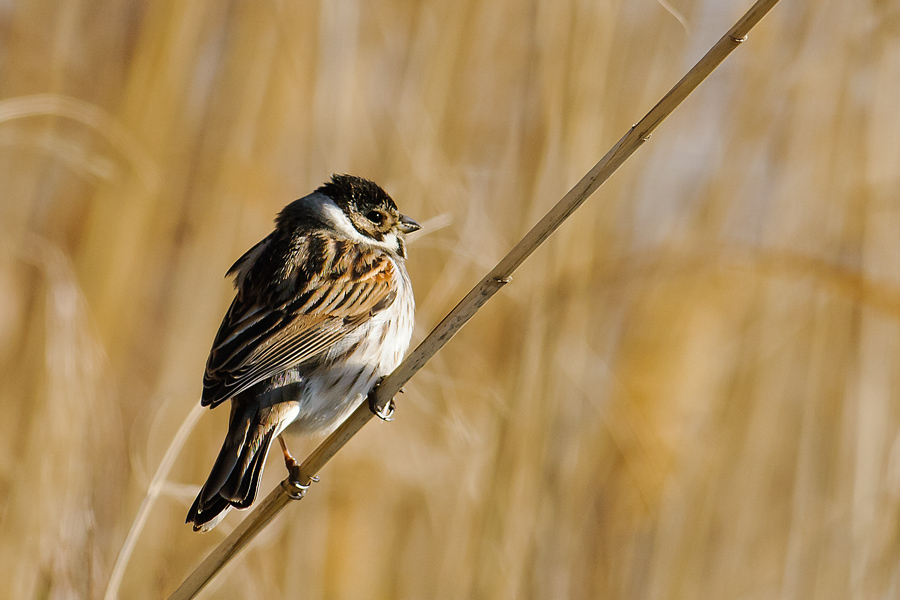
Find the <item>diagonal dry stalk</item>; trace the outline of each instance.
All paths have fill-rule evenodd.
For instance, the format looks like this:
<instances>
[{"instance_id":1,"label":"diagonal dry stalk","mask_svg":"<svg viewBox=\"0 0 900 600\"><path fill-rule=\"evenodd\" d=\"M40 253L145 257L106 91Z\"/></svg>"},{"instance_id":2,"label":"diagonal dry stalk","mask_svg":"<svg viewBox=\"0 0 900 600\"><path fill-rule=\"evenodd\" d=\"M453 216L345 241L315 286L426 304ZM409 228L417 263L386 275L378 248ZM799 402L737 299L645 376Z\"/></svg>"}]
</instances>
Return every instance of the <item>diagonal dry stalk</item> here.
<instances>
[{"instance_id":1,"label":"diagonal dry stalk","mask_svg":"<svg viewBox=\"0 0 900 600\"><path fill-rule=\"evenodd\" d=\"M395 371L385 378L374 391L377 408L384 409L400 390L465 324L499 289L509 282L512 274L545 240L645 142L660 123L671 114L696 87L711 74L726 57L745 40L750 30L777 4L778 0L758 0L739 20L655 106L615 144L612 148L457 305ZM252 513L197 567L171 596L170 600L192 599L225 564L250 542L256 534L311 482L318 472L373 416L369 406L365 402L301 464L297 479L288 478L268 495Z\"/></svg>"}]
</instances>

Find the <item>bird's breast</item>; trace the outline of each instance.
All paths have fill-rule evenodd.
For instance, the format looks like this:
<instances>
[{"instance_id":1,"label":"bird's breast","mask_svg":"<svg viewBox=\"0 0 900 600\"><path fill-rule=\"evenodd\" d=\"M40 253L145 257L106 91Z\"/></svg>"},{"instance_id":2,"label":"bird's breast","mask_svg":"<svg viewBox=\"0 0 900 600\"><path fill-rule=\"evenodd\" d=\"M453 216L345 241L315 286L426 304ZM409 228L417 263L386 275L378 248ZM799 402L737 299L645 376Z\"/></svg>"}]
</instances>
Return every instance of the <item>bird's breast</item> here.
<instances>
[{"instance_id":1,"label":"bird's breast","mask_svg":"<svg viewBox=\"0 0 900 600\"><path fill-rule=\"evenodd\" d=\"M352 331L330 349L324 359L306 367L300 402L300 412L290 429L290 433L329 433L357 406L380 377L388 374L399 365L409 345L414 323L414 302L411 284L401 264L397 296L392 304Z\"/></svg>"}]
</instances>

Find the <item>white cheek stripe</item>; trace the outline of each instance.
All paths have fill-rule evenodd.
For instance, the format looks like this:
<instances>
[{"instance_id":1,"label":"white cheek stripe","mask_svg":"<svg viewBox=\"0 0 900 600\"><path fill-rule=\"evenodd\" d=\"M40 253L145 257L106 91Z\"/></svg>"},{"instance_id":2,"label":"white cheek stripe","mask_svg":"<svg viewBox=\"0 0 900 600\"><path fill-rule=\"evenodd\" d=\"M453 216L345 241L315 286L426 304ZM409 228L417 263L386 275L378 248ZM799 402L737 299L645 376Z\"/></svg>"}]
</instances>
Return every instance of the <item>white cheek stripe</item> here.
<instances>
[{"instance_id":1,"label":"white cheek stripe","mask_svg":"<svg viewBox=\"0 0 900 600\"><path fill-rule=\"evenodd\" d=\"M341 208L330 198L330 197L317 192L302 198L303 204L318 214L338 232L351 241L358 243L363 243L392 252L397 252L399 248L397 237L395 233L387 233L382 241L363 235L356 229Z\"/></svg>"}]
</instances>

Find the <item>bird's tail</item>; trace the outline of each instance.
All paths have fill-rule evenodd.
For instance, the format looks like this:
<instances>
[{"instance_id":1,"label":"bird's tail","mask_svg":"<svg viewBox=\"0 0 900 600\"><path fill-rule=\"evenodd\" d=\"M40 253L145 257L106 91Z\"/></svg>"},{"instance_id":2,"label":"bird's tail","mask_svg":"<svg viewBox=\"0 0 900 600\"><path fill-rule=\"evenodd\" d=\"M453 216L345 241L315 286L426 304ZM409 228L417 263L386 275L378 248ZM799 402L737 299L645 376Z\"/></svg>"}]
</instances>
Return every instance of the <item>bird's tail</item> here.
<instances>
[{"instance_id":1,"label":"bird's tail","mask_svg":"<svg viewBox=\"0 0 900 600\"><path fill-rule=\"evenodd\" d=\"M248 508L257 496L260 479L268 452L273 439L277 434L278 420L269 418L269 410L252 404L242 405L233 399L228 432L222 447L208 478L190 509L185 523L192 523L194 531L208 531L217 525L231 507Z\"/></svg>"}]
</instances>

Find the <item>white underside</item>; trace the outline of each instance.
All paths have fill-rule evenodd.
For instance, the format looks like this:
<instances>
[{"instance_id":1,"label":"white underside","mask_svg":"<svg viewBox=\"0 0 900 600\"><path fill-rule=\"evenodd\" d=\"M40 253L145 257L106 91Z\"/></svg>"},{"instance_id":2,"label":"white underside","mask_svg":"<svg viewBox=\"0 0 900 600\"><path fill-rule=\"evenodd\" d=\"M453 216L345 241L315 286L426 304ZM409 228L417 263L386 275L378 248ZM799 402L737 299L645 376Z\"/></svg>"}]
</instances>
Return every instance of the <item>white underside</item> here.
<instances>
[{"instance_id":1,"label":"white underside","mask_svg":"<svg viewBox=\"0 0 900 600\"><path fill-rule=\"evenodd\" d=\"M331 361L327 359L340 356L362 339L353 353L329 366L322 365L303 375L305 380L298 402L297 413L286 432L290 434L328 434L359 405L379 378L390 373L401 361L408 347L413 328L414 306L411 285L402 266L396 270L401 273L400 284L396 300L389 308L375 316L332 347L327 353L326 365Z\"/></svg>"}]
</instances>

